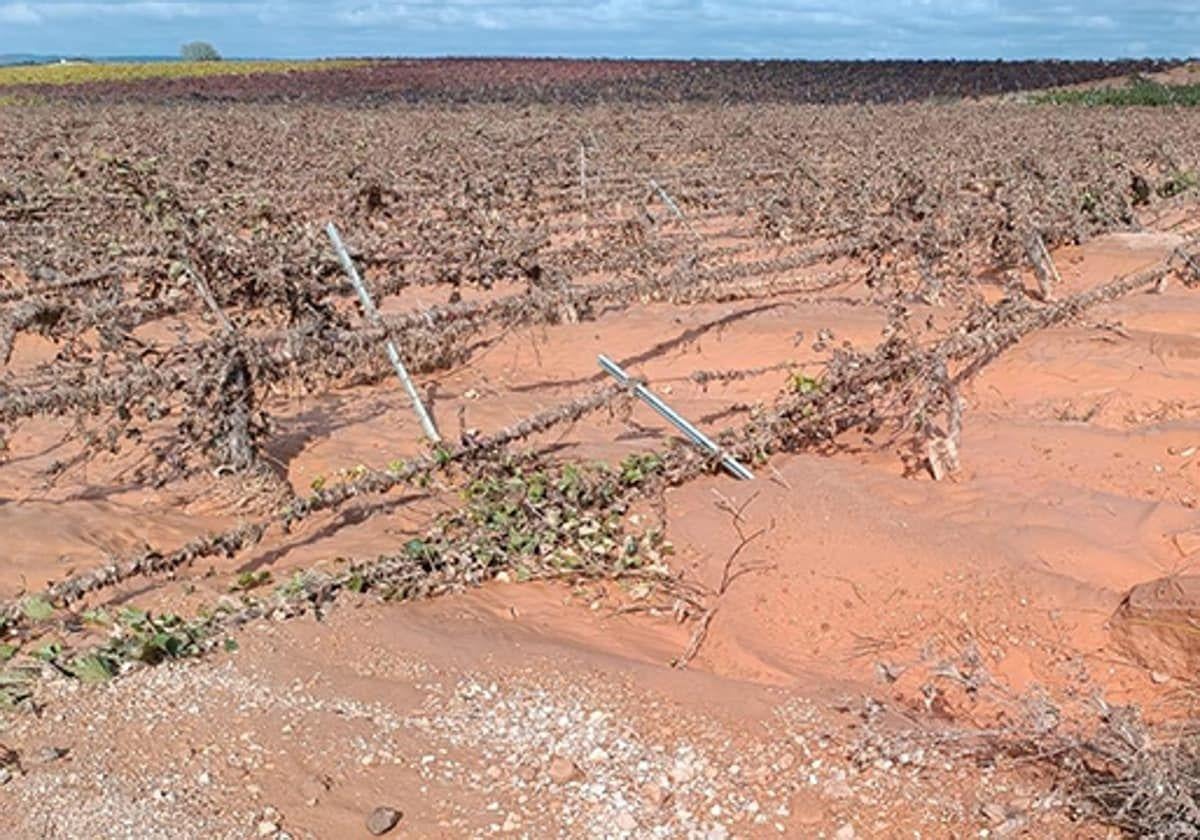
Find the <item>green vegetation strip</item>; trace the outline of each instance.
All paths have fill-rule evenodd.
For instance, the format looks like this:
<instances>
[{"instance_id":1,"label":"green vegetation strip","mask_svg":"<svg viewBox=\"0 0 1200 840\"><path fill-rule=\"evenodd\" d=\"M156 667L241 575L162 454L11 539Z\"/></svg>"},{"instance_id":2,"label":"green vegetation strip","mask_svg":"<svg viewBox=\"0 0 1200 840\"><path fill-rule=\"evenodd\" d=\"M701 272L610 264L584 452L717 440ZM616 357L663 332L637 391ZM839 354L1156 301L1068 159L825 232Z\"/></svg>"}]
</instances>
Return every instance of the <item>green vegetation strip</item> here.
<instances>
[{"instance_id":1,"label":"green vegetation strip","mask_svg":"<svg viewBox=\"0 0 1200 840\"><path fill-rule=\"evenodd\" d=\"M358 60L285 61L265 60L235 61L172 61L137 63L92 63L86 62L38 65L21 65L0 68L0 88L21 85L66 85L90 82L129 82L161 78L191 78L213 76L287 73L342 69L364 66L371 62Z\"/></svg>"},{"instance_id":2,"label":"green vegetation strip","mask_svg":"<svg viewBox=\"0 0 1200 840\"><path fill-rule=\"evenodd\" d=\"M1126 87L1115 87L1080 90L1067 90L1051 91L1035 95L1033 101L1040 104L1123 107L1136 106L1170 106L1193 107L1200 105L1200 84L1178 85L1166 85L1143 79L1137 79Z\"/></svg>"}]
</instances>

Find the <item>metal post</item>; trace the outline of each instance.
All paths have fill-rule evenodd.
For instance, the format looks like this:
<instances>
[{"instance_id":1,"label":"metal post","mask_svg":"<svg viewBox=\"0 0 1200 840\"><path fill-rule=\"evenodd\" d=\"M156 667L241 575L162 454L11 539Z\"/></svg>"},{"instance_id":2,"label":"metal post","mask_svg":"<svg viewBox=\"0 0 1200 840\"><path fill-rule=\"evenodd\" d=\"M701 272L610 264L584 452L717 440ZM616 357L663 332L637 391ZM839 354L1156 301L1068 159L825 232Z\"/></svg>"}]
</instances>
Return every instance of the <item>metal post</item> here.
<instances>
[{"instance_id":1,"label":"metal post","mask_svg":"<svg viewBox=\"0 0 1200 840\"><path fill-rule=\"evenodd\" d=\"M198 294L211 311L218 322L227 334L235 335L236 331L231 321L219 305L206 282L194 269L190 263L185 263L185 270L193 282Z\"/></svg>"},{"instance_id":2,"label":"metal post","mask_svg":"<svg viewBox=\"0 0 1200 840\"><path fill-rule=\"evenodd\" d=\"M654 179L650 179L649 184L653 190L655 190L660 197L678 219L684 220L684 216L680 209L671 197Z\"/></svg>"},{"instance_id":3,"label":"metal post","mask_svg":"<svg viewBox=\"0 0 1200 840\"><path fill-rule=\"evenodd\" d=\"M365 285L344 245L334 224L330 222L325 229L345 272L356 290L368 321L373 325L382 329L384 325ZM392 365L409 396L425 434L433 444L441 443L441 438L418 393L401 359L397 349L390 337L385 337L385 348Z\"/></svg>"},{"instance_id":4,"label":"metal post","mask_svg":"<svg viewBox=\"0 0 1200 840\"><path fill-rule=\"evenodd\" d=\"M639 398L672 424L697 446L720 458L721 465L735 477L744 480L754 480L754 474L731 455L723 452L718 445L643 385L631 382L629 376L620 366L604 355L599 355L598 360L600 367L625 387L632 385L634 392Z\"/></svg>"},{"instance_id":5,"label":"metal post","mask_svg":"<svg viewBox=\"0 0 1200 840\"><path fill-rule=\"evenodd\" d=\"M668 193L661 187L655 179L651 178L649 182L650 187L655 191L679 221L681 221L690 233L700 241L702 238L682 212L678 206Z\"/></svg>"},{"instance_id":6,"label":"metal post","mask_svg":"<svg viewBox=\"0 0 1200 840\"><path fill-rule=\"evenodd\" d=\"M579 144L579 172L581 199L585 204L587 200L586 171L586 164L585 147L582 139Z\"/></svg>"}]
</instances>

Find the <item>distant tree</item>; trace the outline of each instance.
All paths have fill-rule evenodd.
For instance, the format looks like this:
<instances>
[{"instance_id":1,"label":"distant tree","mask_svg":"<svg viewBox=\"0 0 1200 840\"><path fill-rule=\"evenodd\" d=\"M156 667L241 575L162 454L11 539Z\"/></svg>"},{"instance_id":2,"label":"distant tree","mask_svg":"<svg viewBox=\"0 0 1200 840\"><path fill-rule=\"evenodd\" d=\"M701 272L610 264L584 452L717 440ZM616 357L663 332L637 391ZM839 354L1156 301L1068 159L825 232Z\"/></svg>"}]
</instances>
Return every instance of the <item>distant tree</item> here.
<instances>
[{"instance_id":1,"label":"distant tree","mask_svg":"<svg viewBox=\"0 0 1200 840\"><path fill-rule=\"evenodd\" d=\"M186 61L220 61L221 57L217 50L210 44L206 42L197 41L184 44L181 48L181 58Z\"/></svg>"}]
</instances>

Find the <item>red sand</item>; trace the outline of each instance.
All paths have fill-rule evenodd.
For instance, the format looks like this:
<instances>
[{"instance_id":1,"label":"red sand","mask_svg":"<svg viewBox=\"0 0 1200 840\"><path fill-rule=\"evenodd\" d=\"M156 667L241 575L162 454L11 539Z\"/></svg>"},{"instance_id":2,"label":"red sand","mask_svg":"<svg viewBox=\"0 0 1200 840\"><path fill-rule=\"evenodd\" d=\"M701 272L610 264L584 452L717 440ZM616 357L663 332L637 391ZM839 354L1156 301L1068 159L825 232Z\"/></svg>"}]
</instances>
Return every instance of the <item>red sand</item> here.
<instances>
[{"instance_id":1,"label":"red sand","mask_svg":"<svg viewBox=\"0 0 1200 840\"><path fill-rule=\"evenodd\" d=\"M877 725L902 729L904 711L943 702L963 721L989 715L944 677L945 663L968 655L996 686L1018 694L1036 684L1066 695L1100 688L1114 701L1138 701L1152 711L1177 680L1115 642L1109 623L1126 591L1140 582L1190 571L1200 556L1200 423L1199 297L1175 286L1103 306L1082 322L1033 335L988 368L968 389L961 472L944 482L905 476L897 453L863 444L838 454L780 458L752 484L710 476L667 494L674 565L715 588L738 537L723 500L744 506L745 532L764 531L737 556L742 573L721 597L705 643L687 671L670 668L692 631L665 616L612 615L597 590L509 584L416 606L339 603L327 625L306 619L248 629L239 653L129 677L90 692L86 703L55 703L52 728L22 718L0 737L27 756L51 741L72 751L1 791L0 830L10 836L107 836L124 816L132 836L252 836L266 823L295 837L361 836L363 815L380 803L402 809L401 836L675 836L689 829L697 836L975 836L983 829L1072 837L1091 831L1038 804L1036 780L1019 772L864 752L872 728L859 715L866 697L888 702L902 715ZM701 388L686 379L691 372L795 361L801 368L819 363L810 343L822 327L861 347L875 344L884 317L868 307L784 300L767 305L649 306L585 323L512 334L468 367L434 379L434 412L447 425L464 406L467 425L489 431L600 383L596 353L624 360L677 336L694 336L630 366L694 419L772 395L782 374ZM160 494L111 484L119 463L93 462L45 489L39 471L71 453L60 423L23 427L0 474L0 510L10 561L0 567L0 594L10 597L144 541L160 547L238 521L237 487L214 479ZM417 450L418 430L399 389L385 383L274 407L284 417L279 456L295 488L357 463L380 464ZM184 571L190 586L213 597L235 569L268 568L281 580L293 569L386 551L426 524L444 502L428 497L334 530L322 516L231 561ZM1176 239L1148 233L1107 237L1055 254L1068 291L1087 288L1164 258ZM627 422L601 414L553 437L569 457L609 458L654 447L669 433L653 414L639 407ZM119 596L158 605L184 599L182 582L136 582ZM579 764L581 779L556 784L549 771L555 753ZM14 365L41 353L36 339L19 340Z\"/></svg>"}]
</instances>

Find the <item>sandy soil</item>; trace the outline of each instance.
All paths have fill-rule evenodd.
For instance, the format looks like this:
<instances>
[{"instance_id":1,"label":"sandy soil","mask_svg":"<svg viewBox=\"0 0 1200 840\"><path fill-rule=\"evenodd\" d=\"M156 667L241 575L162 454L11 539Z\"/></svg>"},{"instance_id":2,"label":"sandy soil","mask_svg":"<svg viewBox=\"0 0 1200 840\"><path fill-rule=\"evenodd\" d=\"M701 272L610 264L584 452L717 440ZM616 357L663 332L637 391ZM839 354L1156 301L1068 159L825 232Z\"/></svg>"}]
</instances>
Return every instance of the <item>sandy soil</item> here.
<instances>
[{"instance_id":1,"label":"sandy soil","mask_svg":"<svg viewBox=\"0 0 1200 840\"><path fill-rule=\"evenodd\" d=\"M613 615L595 589L501 583L429 603L385 607L368 599L340 601L326 618L253 624L233 654L137 672L96 688L50 679L41 717L19 716L0 722L0 741L18 751L24 771L0 788L0 833L14 837L366 837L365 816L378 805L403 811L396 837L822 837L1103 836L1103 830L1070 822L1029 768L968 762L937 736L937 714L986 724L990 707L958 684L981 677L998 694L1015 695L1037 686L1077 697L1097 689L1150 710L1180 681L1150 628L1112 625L1124 595L1138 583L1189 572L1200 555L1200 336L1200 296L1176 286L1102 307L1084 321L1034 335L993 364L968 390L961 472L944 482L908 475L895 452L860 440L835 456L785 457L753 484L713 476L668 493L666 507L676 567L715 588L740 539L726 507L744 507L743 533L762 532L736 556L741 573L721 596L705 643L688 669L671 668L692 631L664 615ZM820 329L863 347L877 342L883 314L842 300L813 303L782 298L771 302L635 309L589 322L512 335L467 367L428 384L438 421L492 430L602 383L596 353L623 360L689 416L716 430L745 416L729 407L770 398L782 374L699 387L689 373L788 362L815 369L823 356L811 347ZM144 542L163 547L253 514L246 487L203 479L165 495L115 483L123 462L94 462L47 487L46 465L72 454L57 423L23 428L0 475L0 524L9 538L0 591L7 598ZM296 488L358 463L379 464L418 450L418 431L399 389L384 385L284 403L277 456ZM185 571L179 580L126 587L115 598L160 606L194 593L216 596L236 571L266 568L282 580L289 570L384 552L423 527L447 500L395 496L371 517L318 517L240 557ZM1086 288L1160 261L1178 242L1174 233L1114 235L1055 254L1067 291ZM569 456L608 459L654 446L669 433L649 410L625 418L600 415L542 442ZM15 363L40 352L35 340L20 340Z\"/></svg>"}]
</instances>

